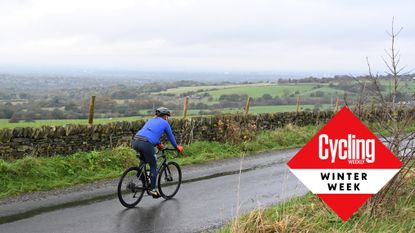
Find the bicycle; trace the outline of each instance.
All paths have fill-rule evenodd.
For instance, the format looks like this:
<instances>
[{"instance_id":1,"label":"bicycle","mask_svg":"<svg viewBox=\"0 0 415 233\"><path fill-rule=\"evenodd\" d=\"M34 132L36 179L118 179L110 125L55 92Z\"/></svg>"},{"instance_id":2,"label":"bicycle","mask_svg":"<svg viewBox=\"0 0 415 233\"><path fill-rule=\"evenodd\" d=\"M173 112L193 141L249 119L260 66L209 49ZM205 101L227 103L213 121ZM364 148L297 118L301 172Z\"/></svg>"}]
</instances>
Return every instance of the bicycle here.
<instances>
[{"instance_id":1,"label":"bicycle","mask_svg":"<svg viewBox=\"0 0 415 233\"><path fill-rule=\"evenodd\" d=\"M117 192L119 200L124 207L131 208L135 207L141 200L145 192L150 196L150 179L148 170L145 162L141 158L138 168L137 166L131 167L124 171L119 181ZM177 193L180 187L182 180L182 175L180 166L175 161L168 161L166 153L168 151L177 151L177 155L179 153L176 149L168 148L162 148L155 155L161 154L157 157L157 161L163 159L157 169L157 186L160 196L167 200L174 197Z\"/></svg>"}]
</instances>

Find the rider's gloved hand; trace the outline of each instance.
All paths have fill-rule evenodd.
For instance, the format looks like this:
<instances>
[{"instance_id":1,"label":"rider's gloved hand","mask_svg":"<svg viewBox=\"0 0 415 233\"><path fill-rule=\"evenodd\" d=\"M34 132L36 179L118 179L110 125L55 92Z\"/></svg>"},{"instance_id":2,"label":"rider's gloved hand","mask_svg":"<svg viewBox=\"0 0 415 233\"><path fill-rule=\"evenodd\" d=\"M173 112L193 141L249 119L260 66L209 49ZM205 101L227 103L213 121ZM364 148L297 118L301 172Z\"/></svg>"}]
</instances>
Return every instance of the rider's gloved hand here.
<instances>
[{"instance_id":1,"label":"rider's gloved hand","mask_svg":"<svg viewBox=\"0 0 415 233\"><path fill-rule=\"evenodd\" d=\"M183 147L179 145L177 145L176 149L180 152L184 151L183 150Z\"/></svg>"},{"instance_id":2,"label":"rider's gloved hand","mask_svg":"<svg viewBox=\"0 0 415 233\"><path fill-rule=\"evenodd\" d=\"M161 150L162 149L164 148L164 144L162 143L160 143L156 145L157 149Z\"/></svg>"}]
</instances>

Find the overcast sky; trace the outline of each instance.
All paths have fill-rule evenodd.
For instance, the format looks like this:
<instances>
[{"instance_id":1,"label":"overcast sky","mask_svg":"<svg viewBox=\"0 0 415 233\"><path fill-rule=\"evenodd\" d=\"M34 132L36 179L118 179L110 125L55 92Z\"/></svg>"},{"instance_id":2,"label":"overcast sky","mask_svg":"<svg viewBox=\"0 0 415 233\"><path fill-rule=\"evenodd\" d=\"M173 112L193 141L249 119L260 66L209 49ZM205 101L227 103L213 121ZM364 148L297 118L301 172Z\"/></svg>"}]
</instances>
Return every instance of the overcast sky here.
<instances>
[{"instance_id":1,"label":"overcast sky","mask_svg":"<svg viewBox=\"0 0 415 233\"><path fill-rule=\"evenodd\" d=\"M331 72L346 73L367 72L365 57L368 56L375 70L385 70L381 57L391 44L386 31L390 30L393 15L396 27L404 28L397 41L397 45L402 55L402 64L411 68L415 67L415 26L414 22L415 1L365 0L298 0L294 1L266 0L204 0L198 1L178 0L0 0L0 64L47 65L55 65L163 71L226 71Z\"/></svg>"}]
</instances>

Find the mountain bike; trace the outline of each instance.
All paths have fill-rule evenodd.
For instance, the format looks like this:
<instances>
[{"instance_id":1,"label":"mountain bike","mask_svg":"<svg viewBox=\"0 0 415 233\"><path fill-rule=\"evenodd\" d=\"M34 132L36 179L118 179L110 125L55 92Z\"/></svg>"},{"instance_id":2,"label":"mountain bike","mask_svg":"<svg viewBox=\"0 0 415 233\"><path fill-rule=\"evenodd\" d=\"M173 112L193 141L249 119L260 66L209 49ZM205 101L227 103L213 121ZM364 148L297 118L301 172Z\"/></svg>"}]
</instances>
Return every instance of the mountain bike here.
<instances>
[{"instance_id":1,"label":"mountain bike","mask_svg":"<svg viewBox=\"0 0 415 233\"><path fill-rule=\"evenodd\" d=\"M119 181L117 193L119 200L123 206L130 208L135 207L141 200L145 192L150 196L150 183L149 170L146 165L148 165L141 158L139 166L131 167L124 171ZM176 195L180 187L182 179L181 167L174 161L168 161L167 154L166 152L173 151L177 151L177 156L179 152L175 149L169 148L163 148L156 153L157 161L161 160L157 169L157 187L160 195L165 199L170 199Z\"/></svg>"}]
</instances>

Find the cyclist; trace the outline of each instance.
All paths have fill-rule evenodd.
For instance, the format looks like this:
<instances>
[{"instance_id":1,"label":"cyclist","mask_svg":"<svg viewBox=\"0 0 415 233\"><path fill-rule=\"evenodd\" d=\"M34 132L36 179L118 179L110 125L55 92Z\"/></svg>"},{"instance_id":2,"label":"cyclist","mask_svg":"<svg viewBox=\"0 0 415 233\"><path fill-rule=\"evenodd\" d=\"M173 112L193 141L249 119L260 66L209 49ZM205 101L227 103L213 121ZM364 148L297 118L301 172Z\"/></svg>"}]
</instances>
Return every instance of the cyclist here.
<instances>
[{"instance_id":1,"label":"cyclist","mask_svg":"<svg viewBox=\"0 0 415 233\"><path fill-rule=\"evenodd\" d=\"M156 110L154 117L148 120L145 124L136 134L133 139L132 144L133 149L137 151L145 162L150 164L150 169L151 189L150 194L155 198L161 197L156 189L157 167L157 161L154 147L156 146L161 150L164 146L160 143L160 139L164 132L166 134L168 139L173 147L177 149L179 152L183 152L183 147L177 144L174 136L171 129L170 125L167 120L171 115L169 108L161 107Z\"/></svg>"}]
</instances>

